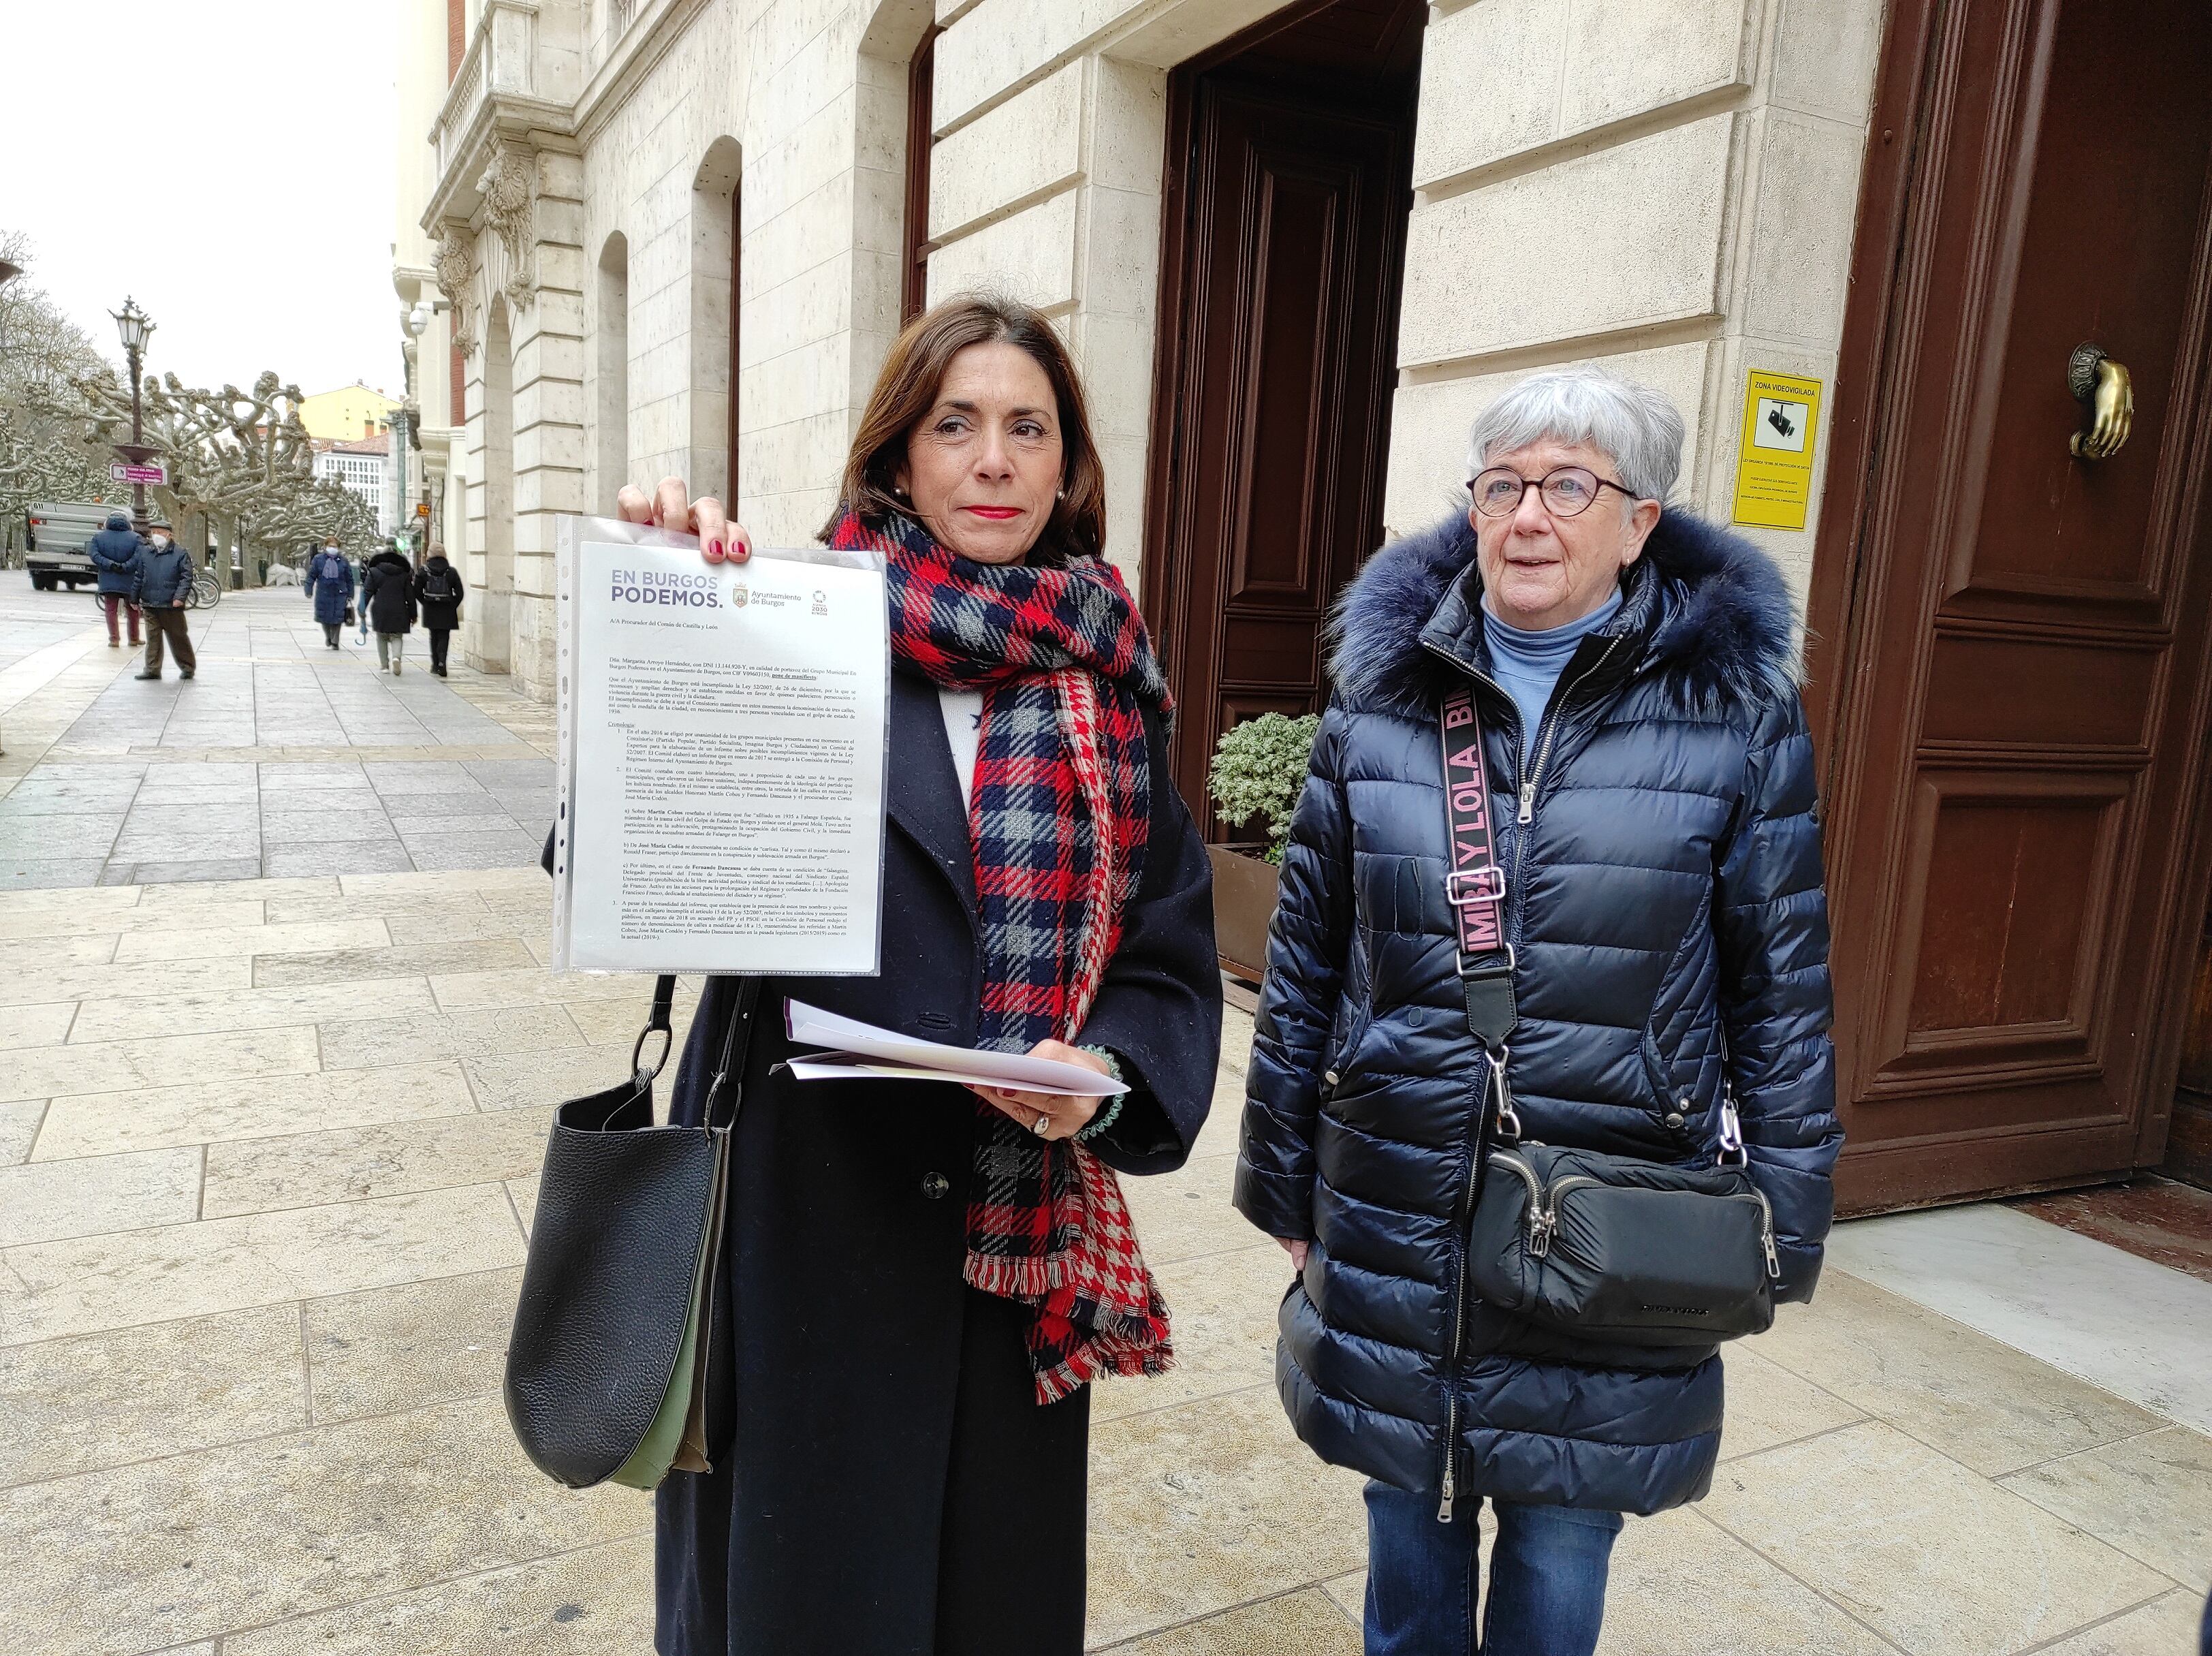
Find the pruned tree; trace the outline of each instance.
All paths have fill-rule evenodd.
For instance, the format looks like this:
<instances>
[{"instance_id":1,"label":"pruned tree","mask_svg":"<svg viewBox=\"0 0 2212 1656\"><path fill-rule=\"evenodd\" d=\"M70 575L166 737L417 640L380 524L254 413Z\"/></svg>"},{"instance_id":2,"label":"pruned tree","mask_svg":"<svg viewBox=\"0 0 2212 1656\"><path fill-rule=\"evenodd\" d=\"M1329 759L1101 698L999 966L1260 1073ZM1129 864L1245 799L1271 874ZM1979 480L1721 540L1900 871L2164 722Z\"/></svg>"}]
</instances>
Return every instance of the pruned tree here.
<instances>
[{"instance_id":1,"label":"pruned tree","mask_svg":"<svg viewBox=\"0 0 2212 1656\"><path fill-rule=\"evenodd\" d=\"M90 452L82 439L82 411L75 383L84 376L111 370L90 337L76 326L28 276L35 256L27 234L0 231L0 255L27 272L0 289L0 547L21 545L26 513L33 504L46 499L126 503L130 492L109 478L109 455Z\"/></svg>"}]
</instances>

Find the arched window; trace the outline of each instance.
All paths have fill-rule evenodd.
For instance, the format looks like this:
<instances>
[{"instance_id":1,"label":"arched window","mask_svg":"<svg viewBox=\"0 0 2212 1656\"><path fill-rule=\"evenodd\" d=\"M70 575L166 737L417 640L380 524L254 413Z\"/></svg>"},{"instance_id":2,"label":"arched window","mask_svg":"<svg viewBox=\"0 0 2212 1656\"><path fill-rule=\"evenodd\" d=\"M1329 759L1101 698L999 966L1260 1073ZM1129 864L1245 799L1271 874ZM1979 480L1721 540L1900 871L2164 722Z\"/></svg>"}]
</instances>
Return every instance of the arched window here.
<instances>
[{"instance_id":1,"label":"arched window","mask_svg":"<svg viewBox=\"0 0 2212 1656\"><path fill-rule=\"evenodd\" d=\"M594 338L595 345L592 407L596 474L593 480L592 510L612 512L616 493L630 478L629 336L629 252L626 238L617 231L608 236L599 259Z\"/></svg>"},{"instance_id":2,"label":"arched window","mask_svg":"<svg viewBox=\"0 0 2212 1656\"><path fill-rule=\"evenodd\" d=\"M690 284L692 344L690 470L695 495L713 495L734 504L738 484L737 405L742 240L740 229L742 153L737 140L725 136L710 144L693 186Z\"/></svg>"}]
</instances>

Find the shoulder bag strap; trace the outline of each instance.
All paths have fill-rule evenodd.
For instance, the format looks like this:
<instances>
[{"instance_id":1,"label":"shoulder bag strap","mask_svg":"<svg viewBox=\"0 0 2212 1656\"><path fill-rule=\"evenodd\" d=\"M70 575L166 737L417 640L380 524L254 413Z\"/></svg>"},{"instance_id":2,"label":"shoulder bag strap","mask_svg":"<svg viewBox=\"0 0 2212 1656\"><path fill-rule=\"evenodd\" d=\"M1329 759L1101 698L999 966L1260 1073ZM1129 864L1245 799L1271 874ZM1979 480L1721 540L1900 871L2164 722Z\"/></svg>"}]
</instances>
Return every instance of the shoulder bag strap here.
<instances>
[{"instance_id":1,"label":"shoulder bag strap","mask_svg":"<svg viewBox=\"0 0 2212 1656\"><path fill-rule=\"evenodd\" d=\"M742 1101L745 1069L763 979L757 976L738 978L731 1018L717 1071L711 1082L702 1111L703 1123L709 1128L733 1123ZM728 1102L727 1116L718 1123L719 1106L726 1091Z\"/></svg>"},{"instance_id":2,"label":"shoulder bag strap","mask_svg":"<svg viewBox=\"0 0 2212 1656\"><path fill-rule=\"evenodd\" d=\"M1446 697L1439 715L1449 838L1445 896L1455 916L1456 969L1462 979L1469 1030L1488 1056L1501 1130L1517 1139L1518 1126L1506 1093L1505 1073L1509 1039L1518 1021L1513 983L1515 953L1505 936L1506 877L1496 854L1482 735L1471 688L1462 686Z\"/></svg>"}]
</instances>

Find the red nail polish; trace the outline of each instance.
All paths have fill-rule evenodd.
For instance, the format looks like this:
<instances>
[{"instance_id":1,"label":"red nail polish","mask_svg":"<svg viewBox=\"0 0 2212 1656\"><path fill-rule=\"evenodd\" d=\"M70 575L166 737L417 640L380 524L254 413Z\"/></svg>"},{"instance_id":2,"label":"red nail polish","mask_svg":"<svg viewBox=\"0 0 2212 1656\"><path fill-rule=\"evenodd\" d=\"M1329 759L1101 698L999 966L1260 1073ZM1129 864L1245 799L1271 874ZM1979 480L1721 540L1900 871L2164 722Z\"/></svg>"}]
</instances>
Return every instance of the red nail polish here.
<instances>
[{"instance_id":1,"label":"red nail polish","mask_svg":"<svg viewBox=\"0 0 2212 1656\"><path fill-rule=\"evenodd\" d=\"M709 543L708 550L711 557L718 561L725 556L725 550L722 541L716 539Z\"/></svg>"}]
</instances>

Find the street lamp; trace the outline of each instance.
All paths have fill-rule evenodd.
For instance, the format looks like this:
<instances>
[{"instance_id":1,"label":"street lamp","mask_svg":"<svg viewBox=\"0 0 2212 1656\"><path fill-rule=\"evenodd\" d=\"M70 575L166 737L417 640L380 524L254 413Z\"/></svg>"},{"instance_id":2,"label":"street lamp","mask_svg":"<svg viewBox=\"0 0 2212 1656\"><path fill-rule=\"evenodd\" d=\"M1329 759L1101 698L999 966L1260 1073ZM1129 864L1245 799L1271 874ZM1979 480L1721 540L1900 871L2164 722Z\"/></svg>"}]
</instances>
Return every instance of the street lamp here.
<instances>
[{"instance_id":1,"label":"street lamp","mask_svg":"<svg viewBox=\"0 0 2212 1656\"><path fill-rule=\"evenodd\" d=\"M135 305L135 300L128 296L121 312L112 313L126 357L131 378L132 409L132 441L125 460L132 466L143 466L151 452L143 442L141 392L141 356L155 324ZM134 530L143 537L148 528L143 483L132 484Z\"/></svg>"}]
</instances>

